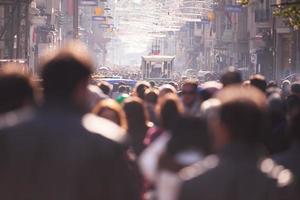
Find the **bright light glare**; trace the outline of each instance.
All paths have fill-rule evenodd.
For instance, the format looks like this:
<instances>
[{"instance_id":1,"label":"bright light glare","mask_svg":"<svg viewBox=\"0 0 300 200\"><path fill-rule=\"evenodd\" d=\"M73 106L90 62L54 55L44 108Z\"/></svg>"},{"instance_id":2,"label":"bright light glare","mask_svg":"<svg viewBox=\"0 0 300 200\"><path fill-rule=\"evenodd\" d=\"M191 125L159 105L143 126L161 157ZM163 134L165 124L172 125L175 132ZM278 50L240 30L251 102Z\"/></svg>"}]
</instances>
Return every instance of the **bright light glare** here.
<instances>
[{"instance_id":1,"label":"bright light glare","mask_svg":"<svg viewBox=\"0 0 300 200\"><path fill-rule=\"evenodd\" d=\"M155 39L167 37L168 32L177 32L187 22L201 22L201 18L206 18L208 12L212 11L213 0L207 0L203 1L195 0L166 0L162 2L161 0L121 0L117 2L115 10L115 21L116 19L115 35L121 42L125 46L129 48L125 50L131 52L138 51L136 52L146 51L146 48L150 46Z\"/></svg>"}]
</instances>

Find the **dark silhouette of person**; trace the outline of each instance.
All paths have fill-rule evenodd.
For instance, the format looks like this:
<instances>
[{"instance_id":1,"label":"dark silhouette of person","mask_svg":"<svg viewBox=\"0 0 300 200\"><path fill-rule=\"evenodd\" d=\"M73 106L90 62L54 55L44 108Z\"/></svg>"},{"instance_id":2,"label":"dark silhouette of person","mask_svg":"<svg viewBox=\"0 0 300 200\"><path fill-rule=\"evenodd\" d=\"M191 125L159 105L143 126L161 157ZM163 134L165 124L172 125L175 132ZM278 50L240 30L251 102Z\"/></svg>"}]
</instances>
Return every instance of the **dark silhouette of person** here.
<instances>
[{"instance_id":1,"label":"dark silhouette of person","mask_svg":"<svg viewBox=\"0 0 300 200\"><path fill-rule=\"evenodd\" d=\"M0 190L1 198L8 200L40 199L47 200L93 200L138 199L139 195L134 189L127 163L124 157L123 142L125 134L122 128L106 119L98 117L93 114L86 114L87 88L92 69L92 64L86 51L82 46L74 42L54 54L48 56L46 60L42 62L42 69L41 73L44 96L44 103L32 119L13 127L0 131Z\"/></svg>"},{"instance_id":2,"label":"dark silhouette of person","mask_svg":"<svg viewBox=\"0 0 300 200\"><path fill-rule=\"evenodd\" d=\"M275 173L278 168L271 159L265 159L264 149L260 148L261 140L265 125L265 107L266 102L265 95L253 87L243 88L240 86L229 86L218 93L217 98L222 102L216 114L215 119L210 121L209 126L211 127L213 138L213 146L217 155L212 155L197 163L181 170L179 175L186 181L183 183L179 198L181 200L186 199L193 200L197 199L224 200L257 200L278 199L280 196L278 186L285 187L289 184L289 177L282 178L283 173L291 173L282 168Z\"/></svg>"}]
</instances>

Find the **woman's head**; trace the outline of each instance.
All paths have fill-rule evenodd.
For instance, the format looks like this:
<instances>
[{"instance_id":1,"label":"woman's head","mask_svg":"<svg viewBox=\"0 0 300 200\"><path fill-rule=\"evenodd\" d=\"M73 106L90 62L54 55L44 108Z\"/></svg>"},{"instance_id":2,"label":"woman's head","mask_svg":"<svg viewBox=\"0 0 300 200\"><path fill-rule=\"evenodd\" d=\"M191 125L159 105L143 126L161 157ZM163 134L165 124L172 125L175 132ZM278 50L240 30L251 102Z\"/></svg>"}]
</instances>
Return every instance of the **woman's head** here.
<instances>
[{"instance_id":1,"label":"woman's head","mask_svg":"<svg viewBox=\"0 0 300 200\"><path fill-rule=\"evenodd\" d=\"M161 98L160 97L157 107L157 112L159 119L160 125L164 128L168 130L171 130L174 126L176 123L176 122L182 114L183 112L183 106L178 97L176 94L168 94Z\"/></svg>"},{"instance_id":2,"label":"woman's head","mask_svg":"<svg viewBox=\"0 0 300 200\"><path fill-rule=\"evenodd\" d=\"M134 129L138 127L145 126L148 121L148 117L143 102L140 98L136 97L133 97L126 99L124 103L123 108L125 112L128 123L128 128L130 129Z\"/></svg>"},{"instance_id":3,"label":"woman's head","mask_svg":"<svg viewBox=\"0 0 300 200\"><path fill-rule=\"evenodd\" d=\"M107 119L117 124L123 128L127 129L127 123L125 114L121 106L115 101L111 99L106 99L101 101L93 108L92 113L93 113L99 116Z\"/></svg>"}]
</instances>

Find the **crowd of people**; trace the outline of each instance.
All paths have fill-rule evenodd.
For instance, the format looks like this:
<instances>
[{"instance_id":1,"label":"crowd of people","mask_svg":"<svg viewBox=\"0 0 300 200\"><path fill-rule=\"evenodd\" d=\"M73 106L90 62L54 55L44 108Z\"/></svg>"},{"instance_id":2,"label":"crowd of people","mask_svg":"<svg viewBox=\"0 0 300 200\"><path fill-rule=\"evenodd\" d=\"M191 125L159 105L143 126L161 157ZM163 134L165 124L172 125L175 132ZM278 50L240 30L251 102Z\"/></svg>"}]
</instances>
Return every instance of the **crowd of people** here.
<instances>
[{"instance_id":1,"label":"crowd of people","mask_svg":"<svg viewBox=\"0 0 300 200\"><path fill-rule=\"evenodd\" d=\"M79 44L73 43L41 59L40 82L34 82L28 74L21 73L12 65L1 68L0 73L0 157L0 198L8 200L25 200L29 199L58 200L179 200L295 200L300 198L300 83L285 81L278 85L275 81L269 82L261 75L253 75L247 80L242 80L240 73L232 68L227 69L218 81L211 81L200 84L191 80L186 80L181 84L170 82L159 86L154 82L139 81L132 91L120 84L118 94L112 95L112 87L109 83L92 81L93 65L86 49Z\"/></svg>"}]
</instances>

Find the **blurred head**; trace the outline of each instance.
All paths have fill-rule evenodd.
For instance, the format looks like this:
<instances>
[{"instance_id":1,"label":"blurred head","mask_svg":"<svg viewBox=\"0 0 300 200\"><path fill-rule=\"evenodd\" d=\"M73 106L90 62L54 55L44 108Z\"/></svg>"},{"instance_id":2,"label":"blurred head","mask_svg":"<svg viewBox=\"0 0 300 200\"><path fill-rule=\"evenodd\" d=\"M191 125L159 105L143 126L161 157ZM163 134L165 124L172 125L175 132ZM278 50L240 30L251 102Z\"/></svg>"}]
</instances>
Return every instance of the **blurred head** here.
<instances>
[{"instance_id":1,"label":"blurred head","mask_svg":"<svg viewBox=\"0 0 300 200\"><path fill-rule=\"evenodd\" d=\"M188 106L192 106L197 99L197 90L198 86L196 82L192 81L185 81L182 87L182 100L184 105L190 107Z\"/></svg>"},{"instance_id":2,"label":"blurred head","mask_svg":"<svg viewBox=\"0 0 300 200\"><path fill-rule=\"evenodd\" d=\"M215 81L209 81L207 82L206 82L202 84L201 83L201 88L198 88L198 92L200 97L200 99L202 102L207 100L213 97L215 93L222 89L222 84L219 83Z\"/></svg>"},{"instance_id":3,"label":"blurred head","mask_svg":"<svg viewBox=\"0 0 300 200\"><path fill-rule=\"evenodd\" d=\"M175 89L177 92L178 88L178 84L176 82L172 81L168 83L168 84L172 85Z\"/></svg>"},{"instance_id":4,"label":"blurred head","mask_svg":"<svg viewBox=\"0 0 300 200\"><path fill-rule=\"evenodd\" d=\"M0 114L19 109L29 106L34 106L36 103L36 88L32 82L30 76L23 73L18 70L18 66L12 65L8 65L0 69L0 90L2 94L0 96Z\"/></svg>"},{"instance_id":5,"label":"blurred head","mask_svg":"<svg viewBox=\"0 0 300 200\"><path fill-rule=\"evenodd\" d=\"M140 98L134 97L129 97L131 98L127 98L124 102L123 108L125 112L128 123L128 127L129 131L133 129L133 130L138 129L145 127L147 122L148 122L148 116L144 105L142 100Z\"/></svg>"},{"instance_id":6,"label":"blurred head","mask_svg":"<svg viewBox=\"0 0 300 200\"><path fill-rule=\"evenodd\" d=\"M175 94L173 94L169 93L171 94L166 94L164 97L160 98L156 109L159 120L160 126L168 130L172 130L177 122L177 121L181 116L183 112L183 106L180 101L177 95Z\"/></svg>"},{"instance_id":7,"label":"blurred head","mask_svg":"<svg viewBox=\"0 0 300 200\"><path fill-rule=\"evenodd\" d=\"M140 99L144 100L144 96L145 90L150 88L151 87L149 83L144 81L137 83L136 87L135 87L134 91L137 97L142 98Z\"/></svg>"},{"instance_id":8,"label":"blurred head","mask_svg":"<svg viewBox=\"0 0 300 200\"><path fill-rule=\"evenodd\" d=\"M242 82L242 77L240 72L238 71L233 67L229 67L227 71L224 73L222 75L220 80L223 85L223 87L224 87L234 84L241 84Z\"/></svg>"},{"instance_id":9,"label":"blurred head","mask_svg":"<svg viewBox=\"0 0 300 200\"><path fill-rule=\"evenodd\" d=\"M43 60L41 75L43 80L42 85L44 89L44 97L46 102L67 103L79 107L83 107L86 103L86 98L88 81L93 69L90 57L88 56L86 48L80 44L77 43L73 43L52 54L48 54L45 60Z\"/></svg>"},{"instance_id":10,"label":"blurred head","mask_svg":"<svg viewBox=\"0 0 300 200\"><path fill-rule=\"evenodd\" d=\"M300 97L300 82L294 82L291 86L291 93Z\"/></svg>"},{"instance_id":11,"label":"blurred head","mask_svg":"<svg viewBox=\"0 0 300 200\"><path fill-rule=\"evenodd\" d=\"M222 148L225 144L233 142L239 142L244 144L248 144L252 145L260 142L265 126L265 118L266 98L264 94L260 91L255 88L251 87L246 88L238 86L230 86L221 91L217 94L217 98L221 101L221 105L218 112L215 120L210 124L214 137L214 144L216 149Z\"/></svg>"},{"instance_id":12,"label":"blurred head","mask_svg":"<svg viewBox=\"0 0 300 200\"><path fill-rule=\"evenodd\" d=\"M154 88L156 84L155 83L154 81L150 81L149 83L152 89L153 88Z\"/></svg>"},{"instance_id":13,"label":"blurred head","mask_svg":"<svg viewBox=\"0 0 300 200\"><path fill-rule=\"evenodd\" d=\"M125 85L120 85L118 89L118 92L121 93L126 93L127 91L127 89Z\"/></svg>"},{"instance_id":14,"label":"blurred head","mask_svg":"<svg viewBox=\"0 0 300 200\"><path fill-rule=\"evenodd\" d=\"M160 87L159 88L159 97L161 97L167 94L171 93L176 94L176 90L172 85L168 84L165 84Z\"/></svg>"},{"instance_id":15,"label":"blurred head","mask_svg":"<svg viewBox=\"0 0 300 200\"><path fill-rule=\"evenodd\" d=\"M283 81L281 87L282 85L282 89L288 89L289 91L291 84L291 82L289 80L285 80Z\"/></svg>"},{"instance_id":16,"label":"blurred head","mask_svg":"<svg viewBox=\"0 0 300 200\"><path fill-rule=\"evenodd\" d=\"M125 114L121 106L115 101L111 99L106 99L101 101L93 108L92 113L93 113L99 116L107 119L115 123L125 129L127 129L127 123Z\"/></svg>"},{"instance_id":17,"label":"blurred head","mask_svg":"<svg viewBox=\"0 0 300 200\"><path fill-rule=\"evenodd\" d=\"M113 86L107 82L105 81L101 81L98 85L98 86L102 91L104 94L110 96L111 94L111 93Z\"/></svg>"},{"instance_id":18,"label":"blurred head","mask_svg":"<svg viewBox=\"0 0 300 200\"><path fill-rule=\"evenodd\" d=\"M157 90L153 89L147 89L145 92L145 102L153 105L156 105L158 98L158 94Z\"/></svg>"},{"instance_id":19,"label":"blurred head","mask_svg":"<svg viewBox=\"0 0 300 200\"><path fill-rule=\"evenodd\" d=\"M263 76L259 74L255 74L257 75L252 75L250 78L250 84L263 92L265 92L266 91L267 83L264 76Z\"/></svg>"},{"instance_id":20,"label":"blurred head","mask_svg":"<svg viewBox=\"0 0 300 200\"><path fill-rule=\"evenodd\" d=\"M180 118L173 131L173 136L170 140L167 146L167 152L172 155L173 155L181 151L192 149L201 151L204 155L208 154L210 151L210 140L207 128L207 125L205 120L201 118L191 117L183 117L181 118Z\"/></svg>"},{"instance_id":21,"label":"blurred head","mask_svg":"<svg viewBox=\"0 0 300 200\"><path fill-rule=\"evenodd\" d=\"M297 111L299 108L300 110L300 99L297 95L293 94L289 95L288 95L285 101L287 110L287 114L289 115L293 115L293 113Z\"/></svg>"},{"instance_id":22,"label":"blurred head","mask_svg":"<svg viewBox=\"0 0 300 200\"><path fill-rule=\"evenodd\" d=\"M269 81L267 85L267 89L270 88L274 87L278 87L277 83L275 82L277 81L272 80L270 81Z\"/></svg>"}]
</instances>

